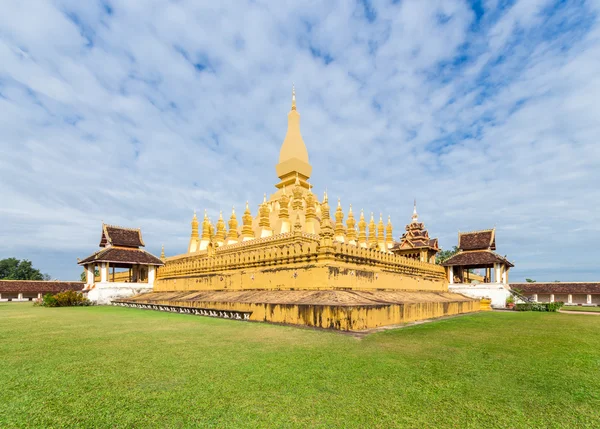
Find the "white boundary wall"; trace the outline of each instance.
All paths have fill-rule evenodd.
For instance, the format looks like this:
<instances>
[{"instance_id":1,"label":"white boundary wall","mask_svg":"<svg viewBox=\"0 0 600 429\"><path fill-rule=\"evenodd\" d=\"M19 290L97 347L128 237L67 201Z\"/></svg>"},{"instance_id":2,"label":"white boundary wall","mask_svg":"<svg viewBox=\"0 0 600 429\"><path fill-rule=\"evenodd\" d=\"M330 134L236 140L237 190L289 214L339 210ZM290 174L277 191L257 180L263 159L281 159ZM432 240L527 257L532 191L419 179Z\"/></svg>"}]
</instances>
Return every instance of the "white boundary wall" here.
<instances>
[{"instance_id":1,"label":"white boundary wall","mask_svg":"<svg viewBox=\"0 0 600 429\"><path fill-rule=\"evenodd\" d=\"M506 299L511 295L507 284L501 283L491 283L469 284L455 284L449 284L449 292L459 293L474 298L486 298L491 299L491 306L495 308L506 308Z\"/></svg>"},{"instance_id":2,"label":"white boundary wall","mask_svg":"<svg viewBox=\"0 0 600 429\"><path fill-rule=\"evenodd\" d=\"M103 305L110 304L113 299L118 299L127 298L138 294L151 292L154 285L147 283L112 282L98 282L93 289L87 291L87 298L97 304Z\"/></svg>"}]
</instances>

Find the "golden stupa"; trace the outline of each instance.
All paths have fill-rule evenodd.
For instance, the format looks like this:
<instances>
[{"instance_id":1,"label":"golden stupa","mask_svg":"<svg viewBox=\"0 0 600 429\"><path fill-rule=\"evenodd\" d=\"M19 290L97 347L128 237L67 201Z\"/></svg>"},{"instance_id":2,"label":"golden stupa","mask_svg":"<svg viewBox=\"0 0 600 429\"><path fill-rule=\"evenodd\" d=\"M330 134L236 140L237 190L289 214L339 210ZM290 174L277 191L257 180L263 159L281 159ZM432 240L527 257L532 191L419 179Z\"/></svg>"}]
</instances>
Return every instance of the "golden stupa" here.
<instances>
[{"instance_id":1,"label":"golden stupa","mask_svg":"<svg viewBox=\"0 0 600 429\"><path fill-rule=\"evenodd\" d=\"M165 265L158 270L153 292L114 302L119 305L239 319L304 325L347 330L360 330L479 310L479 301L448 292L448 285L443 267L393 254L392 221L384 225L382 214L377 224L372 212L368 224L362 209L357 223L350 205L345 224L342 206L338 199L332 219L327 192L319 202L309 182L312 171L307 149L300 131L300 115L297 110L295 92L293 88L291 109L288 115L288 129L282 145L276 171L280 180L276 185L276 191L268 197L266 193L254 216L247 202L239 224L235 209L226 224L221 213L215 226L205 211L200 232L196 212L191 223L192 229L187 253L164 258Z\"/></svg>"}]
</instances>

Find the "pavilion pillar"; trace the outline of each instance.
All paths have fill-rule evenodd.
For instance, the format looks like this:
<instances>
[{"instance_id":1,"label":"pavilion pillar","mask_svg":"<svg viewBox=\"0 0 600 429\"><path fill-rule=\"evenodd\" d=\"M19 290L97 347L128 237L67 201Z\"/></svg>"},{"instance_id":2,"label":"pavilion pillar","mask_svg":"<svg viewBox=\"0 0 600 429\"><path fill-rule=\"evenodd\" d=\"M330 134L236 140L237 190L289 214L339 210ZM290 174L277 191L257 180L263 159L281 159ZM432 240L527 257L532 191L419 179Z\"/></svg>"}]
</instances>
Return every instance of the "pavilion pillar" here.
<instances>
[{"instance_id":1,"label":"pavilion pillar","mask_svg":"<svg viewBox=\"0 0 600 429\"><path fill-rule=\"evenodd\" d=\"M100 267L101 281L103 283L107 282L108 280L108 263L104 262L102 262Z\"/></svg>"},{"instance_id":2,"label":"pavilion pillar","mask_svg":"<svg viewBox=\"0 0 600 429\"><path fill-rule=\"evenodd\" d=\"M587 296L586 303L588 304L592 304L592 296L591 294L587 294Z\"/></svg>"},{"instance_id":3,"label":"pavilion pillar","mask_svg":"<svg viewBox=\"0 0 600 429\"><path fill-rule=\"evenodd\" d=\"M18 296L18 300L23 300L23 293L19 293Z\"/></svg>"},{"instance_id":4,"label":"pavilion pillar","mask_svg":"<svg viewBox=\"0 0 600 429\"><path fill-rule=\"evenodd\" d=\"M148 268L148 283L149 285L153 285L155 279L156 267L151 265L149 265Z\"/></svg>"},{"instance_id":5,"label":"pavilion pillar","mask_svg":"<svg viewBox=\"0 0 600 429\"><path fill-rule=\"evenodd\" d=\"M572 294L568 294L568 304L572 304Z\"/></svg>"},{"instance_id":6,"label":"pavilion pillar","mask_svg":"<svg viewBox=\"0 0 600 429\"><path fill-rule=\"evenodd\" d=\"M495 270L494 277L494 282L496 283L500 283L501 281L501 266L499 263L495 263L494 266L494 272Z\"/></svg>"},{"instance_id":7,"label":"pavilion pillar","mask_svg":"<svg viewBox=\"0 0 600 429\"><path fill-rule=\"evenodd\" d=\"M507 267L505 266L501 266L502 272L502 277L501 275L502 282L503 284L507 284Z\"/></svg>"},{"instance_id":8,"label":"pavilion pillar","mask_svg":"<svg viewBox=\"0 0 600 429\"><path fill-rule=\"evenodd\" d=\"M453 270L453 266L449 266L448 269L448 271L449 283L452 284L454 283Z\"/></svg>"},{"instance_id":9,"label":"pavilion pillar","mask_svg":"<svg viewBox=\"0 0 600 429\"><path fill-rule=\"evenodd\" d=\"M38 293L38 297L36 298L41 299L42 299L42 293Z\"/></svg>"},{"instance_id":10,"label":"pavilion pillar","mask_svg":"<svg viewBox=\"0 0 600 429\"><path fill-rule=\"evenodd\" d=\"M555 302L555 298L554 294L550 294L550 301L551 303Z\"/></svg>"},{"instance_id":11,"label":"pavilion pillar","mask_svg":"<svg viewBox=\"0 0 600 429\"><path fill-rule=\"evenodd\" d=\"M86 284L89 286L93 286L95 282L95 265L93 264L88 264L87 266L86 264L87 279Z\"/></svg>"},{"instance_id":12,"label":"pavilion pillar","mask_svg":"<svg viewBox=\"0 0 600 429\"><path fill-rule=\"evenodd\" d=\"M538 302L538 296L537 294L533 294L532 297L532 298L534 302Z\"/></svg>"}]
</instances>

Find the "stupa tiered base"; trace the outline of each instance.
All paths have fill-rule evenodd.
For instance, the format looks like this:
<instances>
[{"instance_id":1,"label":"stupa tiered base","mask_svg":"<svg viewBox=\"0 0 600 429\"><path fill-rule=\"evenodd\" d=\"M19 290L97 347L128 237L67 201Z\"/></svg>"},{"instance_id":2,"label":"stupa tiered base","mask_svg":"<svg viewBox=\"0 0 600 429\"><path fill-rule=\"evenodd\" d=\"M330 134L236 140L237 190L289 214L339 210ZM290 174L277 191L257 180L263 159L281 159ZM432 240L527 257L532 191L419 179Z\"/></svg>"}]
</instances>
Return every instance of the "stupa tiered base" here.
<instances>
[{"instance_id":1,"label":"stupa tiered base","mask_svg":"<svg viewBox=\"0 0 600 429\"><path fill-rule=\"evenodd\" d=\"M478 311L480 304L479 300L470 299L462 295L445 292L360 291L344 290L247 290L245 291L201 291L153 292L122 300L112 301L116 305L244 320L300 325L349 331L357 331L427 319Z\"/></svg>"}]
</instances>

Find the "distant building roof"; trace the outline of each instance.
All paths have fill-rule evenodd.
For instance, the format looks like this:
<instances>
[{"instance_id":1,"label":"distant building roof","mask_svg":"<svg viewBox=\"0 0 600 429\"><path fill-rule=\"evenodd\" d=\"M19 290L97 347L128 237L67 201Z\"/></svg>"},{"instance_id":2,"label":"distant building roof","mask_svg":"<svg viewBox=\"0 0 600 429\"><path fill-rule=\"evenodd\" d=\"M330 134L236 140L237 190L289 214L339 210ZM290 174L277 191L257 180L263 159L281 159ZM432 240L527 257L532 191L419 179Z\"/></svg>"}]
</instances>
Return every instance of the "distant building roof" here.
<instances>
[{"instance_id":1,"label":"distant building roof","mask_svg":"<svg viewBox=\"0 0 600 429\"><path fill-rule=\"evenodd\" d=\"M115 264L129 264L152 265L160 266L164 265L162 260L142 249L133 248L115 247L111 246L102 249L77 263L80 265L84 265L93 262L97 263L102 262L107 262Z\"/></svg>"},{"instance_id":2,"label":"distant building roof","mask_svg":"<svg viewBox=\"0 0 600 429\"><path fill-rule=\"evenodd\" d=\"M460 252L443 262L441 265L446 266L470 266L468 267L487 266L496 263L504 264L510 267L515 267L512 263L505 258L489 250L484 250L480 251L472 251Z\"/></svg>"},{"instance_id":3,"label":"distant building roof","mask_svg":"<svg viewBox=\"0 0 600 429\"><path fill-rule=\"evenodd\" d=\"M105 247L109 245L134 248L144 247L145 245L142 238L141 230L103 224L102 229L102 234L100 243L100 247Z\"/></svg>"},{"instance_id":4,"label":"distant building roof","mask_svg":"<svg viewBox=\"0 0 600 429\"><path fill-rule=\"evenodd\" d=\"M525 283L510 283L511 289L515 289L521 291L521 293L529 295L530 294L600 294L600 282L556 282L548 283L529 282Z\"/></svg>"},{"instance_id":5,"label":"distant building roof","mask_svg":"<svg viewBox=\"0 0 600 429\"><path fill-rule=\"evenodd\" d=\"M485 230L469 232L459 233L458 242L458 246L460 250L496 250L495 237L495 229L488 230Z\"/></svg>"},{"instance_id":6,"label":"distant building roof","mask_svg":"<svg viewBox=\"0 0 600 429\"><path fill-rule=\"evenodd\" d=\"M85 287L83 282L46 281L18 280L0 280L0 293L56 293L69 290L80 291Z\"/></svg>"}]
</instances>

